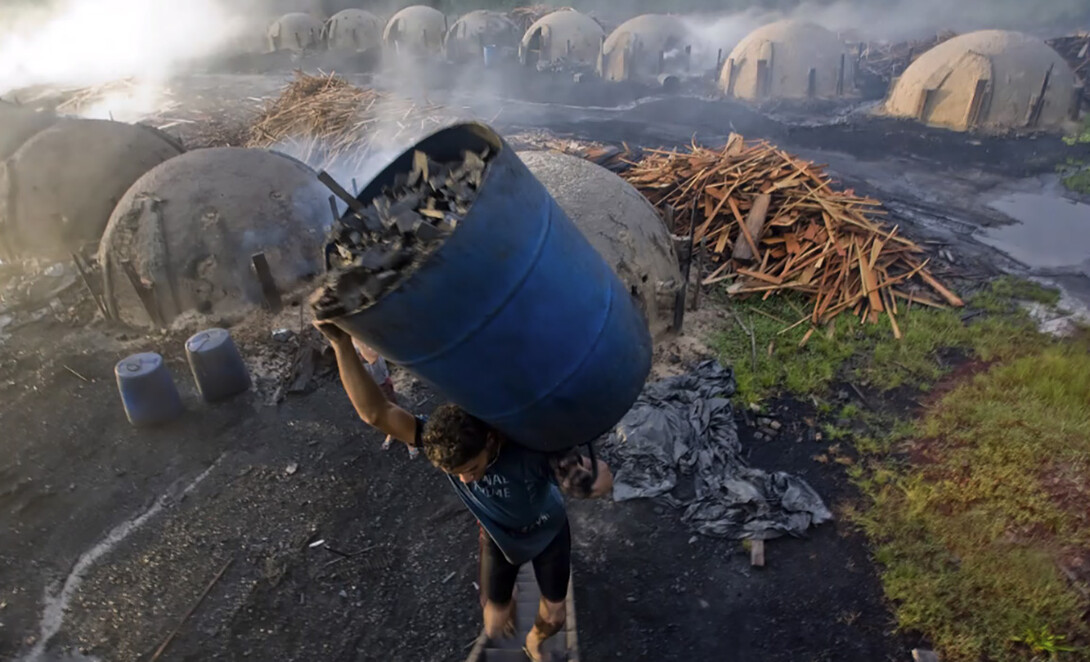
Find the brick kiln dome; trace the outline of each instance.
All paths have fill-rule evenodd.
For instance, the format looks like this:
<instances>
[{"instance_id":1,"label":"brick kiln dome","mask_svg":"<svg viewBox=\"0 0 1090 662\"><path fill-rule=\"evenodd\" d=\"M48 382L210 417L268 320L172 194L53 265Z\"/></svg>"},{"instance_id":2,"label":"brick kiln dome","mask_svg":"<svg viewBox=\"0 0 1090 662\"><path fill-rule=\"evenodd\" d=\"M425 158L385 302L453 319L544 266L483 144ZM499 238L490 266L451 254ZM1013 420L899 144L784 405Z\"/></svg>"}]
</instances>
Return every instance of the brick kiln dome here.
<instances>
[{"instance_id":1,"label":"brick kiln dome","mask_svg":"<svg viewBox=\"0 0 1090 662\"><path fill-rule=\"evenodd\" d=\"M531 57L539 63L548 63L562 61L574 64L593 66L597 64L604 32L601 26L591 17L571 9L563 9L548 14L531 25L522 38L520 45L520 59L526 63Z\"/></svg>"},{"instance_id":2,"label":"brick kiln dome","mask_svg":"<svg viewBox=\"0 0 1090 662\"><path fill-rule=\"evenodd\" d=\"M485 10L477 10L464 15L453 24L447 34L445 45L448 59L456 61L482 58L482 46L491 46L517 48L521 37L518 27L502 13Z\"/></svg>"},{"instance_id":3,"label":"brick kiln dome","mask_svg":"<svg viewBox=\"0 0 1090 662\"><path fill-rule=\"evenodd\" d=\"M816 24L793 20L786 20L766 25L751 32L732 51L720 71L719 88L729 97L751 100L781 99L832 98L853 92L854 85L854 59L848 56L846 47L836 34Z\"/></svg>"},{"instance_id":4,"label":"brick kiln dome","mask_svg":"<svg viewBox=\"0 0 1090 662\"><path fill-rule=\"evenodd\" d=\"M687 68L685 48L692 45L692 38L685 24L678 17L656 14L645 14L631 19L622 24L611 33L604 43L598 69L599 73L605 80L618 81L640 78L654 78L663 73L681 73ZM663 56L660 71L660 52Z\"/></svg>"},{"instance_id":5,"label":"brick kiln dome","mask_svg":"<svg viewBox=\"0 0 1090 662\"><path fill-rule=\"evenodd\" d=\"M381 48L382 43L383 23L379 18L370 12L360 9L345 9L333 15L326 24L327 42L330 49L334 50L364 52L372 49Z\"/></svg>"},{"instance_id":6,"label":"brick kiln dome","mask_svg":"<svg viewBox=\"0 0 1090 662\"><path fill-rule=\"evenodd\" d=\"M181 153L183 148L164 134L149 127L104 120L60 119L28 140L0 165L0 252L13 257L59 259L98 241L115 205L132 183L153 167Z\"/></svg>"},{"instance_id":7,"label":"brick kiln dome","mask_svg":"<svg viewBox=\"0 0 1090 662\"><path fill-rule=\"evenodd\" d=\"M391 49L408 49L415 52L437 54L441 51L444 37L447 31L447 22L443 13L431 7L420 5L414 5L403 9L395 14L386 25L383 35L383 42Z\"/></svg>"},{"instance_id":8,"label":"brick kiln dome","mask_svg":"<svg viewBox=\"0 0 1090 662\"><path fill-rule=\"evenodd\" d=\"M98 258L102 267L107 305L121 320L134 325L168 324L184 311L194 310L228 316L250 310L263 302L261 287L251 268L251 256L263 251L279 289L289 291L323 270L323 248L325 233L332 221L325 191L310 168L290 157L264 150L226 147L195 150L159 165L136 181L117 205L101 242ZM152 304L157 321L150 316L125 271L127 261Z\"/></svg>"},{"instance_id":9,"label":"brick kiln dome","mask_svg":"<svg viewBox=\"0 0 1090 662\"><path fill-rule=\"evenodd\" d=\"M517 154L595 248L606 260L638 300L648 319L652 334L658 336L668 330L672 321L674 292L681 282L678 263L669 233L658 213L637 190L614 173L584 159L557 152L545 151L524 151Z\"/></svg>"},{"instance_id":10,"label":"brick kiln dome","mask_svg":"<svg viewBox=\"0 0 1090 662\"><path fill-rule=\"evenodd\" d=\"M1060 55L1040 39L1019 32L987 30L958 36L934 47L922 55L906 69L893 88L884 107L885 113L892 116L914 118L928 124L959 130L978 128L998 130L1025 127L1059 127L1072 112L1076 82L1074 72Z\"/></svg>"},{"instance_id":11,"label":"brick kiln dome","mask_svg":"<svg viewBox=\"0 0 1090 662\"><path fill-rule=\"evenodd\" d=\"M10 103L0 101L0 160L7 159L32 136L56 122L56 116L50 112L40 112Z\"/></svg>"},{"instance_id":12,"label":"brick kiln dome","mask_svg":"<svg viewBox=\"0 0 1090 662\"><path fill-rule=\"evenodd\" d=\"M290 50L295 51L301 51L318 47L321 43L322 25L317 19L308 14L296 12L285 14L271 24L268 30L268 42L270 51Z\"/></svg>"}]
</instances>

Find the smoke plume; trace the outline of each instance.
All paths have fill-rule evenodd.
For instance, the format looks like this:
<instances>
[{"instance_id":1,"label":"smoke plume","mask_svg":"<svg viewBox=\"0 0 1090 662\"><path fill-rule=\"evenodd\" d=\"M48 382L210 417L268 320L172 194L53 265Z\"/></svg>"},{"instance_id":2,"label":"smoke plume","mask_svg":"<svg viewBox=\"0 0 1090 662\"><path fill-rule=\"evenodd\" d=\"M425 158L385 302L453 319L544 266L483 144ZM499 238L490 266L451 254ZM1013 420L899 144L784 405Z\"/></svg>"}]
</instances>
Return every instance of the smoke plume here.
<instances>
[{"instance_id":1,"label":"smoke plume","mask_svg":"<svg viewBox=\"0 0 1090 662\"><path fill-rule=\"evenodd\" d=\"M217 0L62 0L43 6L29 6L23 9L6 9L0 16L0 94L35 85L89 86L134 76L142 81L164 81L188 63L226 49L248 29L242 14L230 11Z\"/></svg>"}]
</instances>

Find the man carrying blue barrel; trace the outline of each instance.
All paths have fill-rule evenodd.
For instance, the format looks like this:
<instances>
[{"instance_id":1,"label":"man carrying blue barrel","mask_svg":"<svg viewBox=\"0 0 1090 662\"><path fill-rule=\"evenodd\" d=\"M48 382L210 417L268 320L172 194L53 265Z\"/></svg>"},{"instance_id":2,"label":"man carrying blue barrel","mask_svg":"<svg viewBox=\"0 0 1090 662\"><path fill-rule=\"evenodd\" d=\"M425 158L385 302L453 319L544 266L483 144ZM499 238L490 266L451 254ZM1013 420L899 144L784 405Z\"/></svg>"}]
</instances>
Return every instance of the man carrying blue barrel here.
<instances>
[{"instance_id":1,"label":"man carrying blue barrel","mask_svg":"<svg viewBox=\"0 0 1090 662\"><path fill-rule=\"evenodd\" d=\"M365 422L412 448L421 448L433 464L446 473L454 489L486 533L481 552L485 633L491 640L515 635L513 594L519 567L531 561L541 596L535 623L525 642L525 652L531 660L542 660L542 644L563 627L566 617L565 601L570 576L571 536L562 494L583 498L606 496L612 491L612 477L608 466L598 459L594 468L587 459L572 455L558 456L534 451L510 441L499 431L452 404L442 405L428 418L414 416L389 400L362 363L349 335L331 322L315 322L335 350L342 383L356 411Z\"/></svg>"}]
</instances>

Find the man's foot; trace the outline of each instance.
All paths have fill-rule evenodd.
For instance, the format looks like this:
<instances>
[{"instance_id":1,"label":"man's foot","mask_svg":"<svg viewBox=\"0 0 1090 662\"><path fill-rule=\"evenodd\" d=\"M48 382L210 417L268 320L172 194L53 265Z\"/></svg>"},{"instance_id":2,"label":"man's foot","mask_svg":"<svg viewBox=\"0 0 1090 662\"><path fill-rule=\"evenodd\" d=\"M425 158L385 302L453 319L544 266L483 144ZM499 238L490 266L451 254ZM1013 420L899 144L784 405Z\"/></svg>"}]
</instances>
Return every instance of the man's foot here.
<instances>
[{"instance_id":1,"label":"man's foot","mask_svg":"<svg viewBox=\"0 0 1090 662\"><path fill-rule=\"evenodd\" d=\"M527 658L533 662L550 662L555 657L550 653L542 651L540 645L537 648L532 650L528 640L526 645L524 646L523 651Z\"/></svg>"}]
</instances>

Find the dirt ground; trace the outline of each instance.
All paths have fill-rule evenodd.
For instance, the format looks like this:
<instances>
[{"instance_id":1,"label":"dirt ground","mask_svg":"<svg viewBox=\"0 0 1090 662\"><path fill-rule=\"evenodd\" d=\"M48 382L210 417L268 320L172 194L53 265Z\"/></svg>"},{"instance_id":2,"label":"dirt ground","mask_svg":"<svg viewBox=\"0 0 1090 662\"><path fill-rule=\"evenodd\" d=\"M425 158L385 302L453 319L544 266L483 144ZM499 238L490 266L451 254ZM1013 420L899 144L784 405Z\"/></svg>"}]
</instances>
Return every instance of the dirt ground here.
<instances>
[{"instance_id":1,"label":"dirt ground","mask_svg":"<svg viewBox=\"0 0 1090 662\"><path fill-rule=\"evenodd\" d=\"M227 568L162 660L266 658L298 660L392 659L421 660L461 660L477 630L475 525L443 478L422 459L412 460L401 449L379 450L380 437L358 422L337 382L328 374L316 390L268 408L251 394L215 407L199 403L181 353L184 334L119 342L113 332L74 333L43 324L32 339L13 338L4 354L51 336L67 349L40 356L27 350L16 369L5 369L3 491L0 495L5 536L0 540L2 621L0 657L27 655L42 636L42 611L67 596L63 618L42 659L145 660L180 622L221 568ZM738 543L695 537L667 508L651 503L572 503L579 630L585 659L714 659L727 652L736 660L900 659L906 645L895 637L862 541L838 523L822 526L810 539L769 542L767 569L753 570ZM125 421L111 377L113 362L136 348L161 350L184 393L188 414L164 429L136 430ZM805 431L789 423L776 441L754 442L743 433L753 465L802 473L832 505L851 495L840 472L814 463ZM434 395L417 386L406 403L424 413L438 403ZM785 409L784 421L802 419Z\"/></svg>"},{"instance_id":2,"label":"dirt ground","mask_svg":"<svg viewBox=\"0 0 1090 662\"><path fill-rule=\"evenodd\" d=\"M176 631L161 660L463 660L479 627L475 589L477 529L443 478L422 459L410 460L401 449L379 450L380 437L359 422L333 376L319 377L317 388L268 406L269 387L213 407L199 401L184 361L184 333L144 335L125 330L64 325L47 317L0 340L0 586L0 660L146 660ZM893 626L864 541L839 521L821 526L807 539L770 541L767 568L753 570L738 543L694 536L667 507L651 502L573 502L577 619L583 659L903 661L918 641L892 634ZM996 221L972 201L996 185L1047 172L1062 148L1056 138L1022 141L954 136L878 122L795 127L734 105L656 100L616 109L553 107L536 102L463 101L507 131L538 127L588 139L649 145L686 145L694 134L710 143L734 130L771 139L825 163L847 182L898 202L907 233L949 250L957 269L987 279L999 268L1027 270L972 239L974 228ZM814 463L817 448L803 419L812 416L807 405L785 401L774 414L785 425L775 440L754 441L751 429L740 426L751 464L764 469L793 471L807 478L833 509L855 497L839 466ZM113 381L112 366L127 353L149 350L163 352L187 402L186 416L162 429L136 430L125 421ZM258 101L232 102L275 92L282 78L205 76L178 83L176 94L203 90L188 112L208 118L233 102L237 114L217 119L236 128ZM272 321L239 342L249 360L268 355ZM423 414L439 403L435 395L402 379L405 404ZM688 341L670 364L673 371L692 358L700 343ZM201 127L182 122L174 130L199 143ZM1070 289L1090 293L1077 274Z\"/></svg>"}]
</instances>

